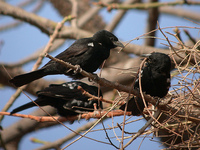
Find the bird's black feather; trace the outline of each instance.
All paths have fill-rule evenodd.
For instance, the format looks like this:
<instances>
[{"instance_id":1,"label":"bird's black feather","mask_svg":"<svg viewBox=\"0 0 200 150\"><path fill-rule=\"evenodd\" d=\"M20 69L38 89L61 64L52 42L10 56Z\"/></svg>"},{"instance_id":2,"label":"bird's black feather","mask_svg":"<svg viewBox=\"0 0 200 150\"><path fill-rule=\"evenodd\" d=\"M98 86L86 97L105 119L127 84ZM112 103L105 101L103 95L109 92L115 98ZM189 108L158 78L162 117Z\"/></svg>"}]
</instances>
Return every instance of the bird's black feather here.
<instances>
[{"instance_id":1,"label":"bird's black feather","mask_svg":"<svg viewBox=\"0 0 200 150\"><path fill-rule=\"evenodd\" d=\"M165 96L168 92L170 85L170 77L171 61L169 56L163 53L162 53L154 52L156 53L152 53L149 55L145 55L148 56L144 66L142 69L141 78L141 83L142 91L152 96L161 98ZM129 100L129 101L127 109L128 111L132 111L133 115L140 115L144 108L143 100L139 97L134 97ZM137 78L137 79L134 86L135 89L139 89L139 78ZM125 105L123 105L119 108L123 110L125 109ZM139 108L139 110L136 104L137 101Z\"/></svg>"},{"instance_id":2,"label":"bird's black feather","mask_svg":"<svg viewBox=\"0 0 200 150\"><path fill-rule=\"evenodd\" d=\"M119 42L117 37L111 33L105 30L101 30L94 34L94 36L90 38L86 38L80 39L76 41L67 49L61 53L54 57L70 63L73 65L78 65L84 70L91 73L95 71L100 67L104 60L105 60L109 57L110 53L110 49L117 47L123 47L123 43ZM28 74L24 74L17 76L16 76L9 81L18 87L26 84L43 77L47 75L64 74L74 79L80 79L84 77L79 73L74 73L74 71L67 68L61 64L57 62L51 60L45 65L40 69L29 73Z\"/></svg>"},{"instance_id":3,"label":"bird's black feather","mask_svg":"<svg viewBox=\"0 0 200 150\"><path fill-rule=\"evenodd\" d=\"M134 97L134 95L129 101L128 99L127 107L127 111L130 111L131 112L133 116L137 116L137 115L141 114L144 108L145 107L143 102L141 98L137 97ZM121 110L125 110L126 104L125 104L120 107Z\"/></svg>"},{"instance_id":4,"label":"bird's black feather","mask_svg":"<svg viewBox=\"0 0 200 150\"><path fill-rule=\"evenodd\" d=\"M62 116L69 116L76 115L81 112L90 112L94 110L94 108L93 104L95 103L97 104L97 108L102 108L102 102L97 103L99 102L96 100L87 100L90 98L84 95L83 95L81 91L76 88L80 86L86 91L93 95L98 96L98 88L94 86L90 86L82 82L76 81L71 81L73 82L69 82L61 84L52 84L48 87L42 90L37 92L38 98L34 101L40 106L44 106L49 105L57 109L58 114ZM36 106L33 102L29 102L29 103L23 105L15 109L10 113L13 114L28 108ZM99 94L101 97L102 95L101 90Z\"/></svg>"}]
</instances>

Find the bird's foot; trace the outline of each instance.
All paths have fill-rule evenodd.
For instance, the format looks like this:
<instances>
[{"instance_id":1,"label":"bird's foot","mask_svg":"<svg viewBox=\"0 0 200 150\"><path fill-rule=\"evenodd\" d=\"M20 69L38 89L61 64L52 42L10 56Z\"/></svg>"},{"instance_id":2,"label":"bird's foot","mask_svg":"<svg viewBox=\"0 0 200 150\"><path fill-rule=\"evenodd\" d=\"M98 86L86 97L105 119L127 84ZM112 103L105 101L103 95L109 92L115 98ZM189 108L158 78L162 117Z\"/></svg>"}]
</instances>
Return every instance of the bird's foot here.
<instances>
[{"instance_id":1,"label":"bird's foot","mask_svg":"<svg viewBox=\"0 0 200 150\"><path fill-rule=\"evenodd\" d=\"M81 116L82 114L78 114L78 121L80 124Z\"/></svg>"},{"instance_id":2,"label":"bird's foot","mask_svg":"<svg viewBox=\"0 0 200 150\"><path fill-rule=\"evenodd\" d=\"M101 111L97 109L97 104L95 102L93 105L94 107L93 116L96 117L102 113L99 112ZM102 117L97 117L100 118Z\"/></svg>"},{"instance_id":3,"label":"bird's foot","mask_svg":"<svg viewBox=\"0 0 200 150\"><path fill-rule=\"evenodd\" d=\"M74 72L75 74L83 72L82 71L82 67L81 69L80 65L75 65L76 69L75 71L74 69Z\"/></svg>"},{"instance_id":4,"label":"bird's foot","mask_svg":"<svg viewBox=\"0 0 200 150\"><path fill-rule=\"evenodd\" d=\"M157 100L155 106L156 107L159 105L160 99L161 98L156 97Z\"/></svg>"},{"instance_id":5,"label":"bird's foot","mask_svg":"<svg viewBox=\"0 0 200 150\"><path fill-rule=\"evenodd\" d=\"M94 111L97 111L97 104L95 103L93 104L94 108Z\"/></svg>"},{"instance_id":6,"label":"bird's foot","mask_svg":"<svg viewBox=\"0 0 200 150\"><path fill-rule=\"evenodd\" d=\"M97 74L92 73L94 76L94 78L89 78L88 76L88 81L90 82L95 81L99 81L99 78Z\"/></svg>"}]
</instances>

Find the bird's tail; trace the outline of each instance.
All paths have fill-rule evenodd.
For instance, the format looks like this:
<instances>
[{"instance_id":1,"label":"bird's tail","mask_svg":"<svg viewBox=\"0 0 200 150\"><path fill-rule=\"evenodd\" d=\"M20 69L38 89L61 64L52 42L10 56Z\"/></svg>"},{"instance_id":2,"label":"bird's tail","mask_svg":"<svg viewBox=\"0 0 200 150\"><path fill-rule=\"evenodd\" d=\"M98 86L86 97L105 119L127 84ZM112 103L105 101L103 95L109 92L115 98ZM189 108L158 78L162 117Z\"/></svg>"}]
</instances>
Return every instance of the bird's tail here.
<instances>
[{"instance_id":1,"label":"bird's tail","mask_svg":"<svg viewBox=\"0 0 200 150\"><path fill-rule=\"evenodd\" d=\"M21 86L29 83L40 78L44 77L46 75L44 71L44 69L38 69L40 70L33 71L29 73L24 74L16 76L12 79L9 81L9 82L14 84L16 87L20 87Z\"/></svg>"},{"instance_id":2,"label":"bird's tail","mask_svg":"<svg viewBox=\"0 0 200 150\"><path fill-rule=\"evenodd\" d=\"M30 102L28 103L18 107L13 110L12 110L10 114L13 114L26 109L36 106L36 104L32 102ZM45 100L43 99L38 98L38 99L35 100L35 101L39 106L43 106L47 105Z\"/></svg>"},{"instance_id":3,"label":"bird's tail","mask_svg":"<svg viewBox=\"0 0 200 150\"><path fill-rule=\"evenodd\" d=\"M135 97L131 98L128 102L127 107L127 111L131 111L133 116L136 116L141 115L145 107L142 99L138 97L134 98ZM119 109L123 110L124 112L126 105L125 103L124 105L122 105ZM137 101L137 105L136 103Z\"/></svg>"}]
</instances>

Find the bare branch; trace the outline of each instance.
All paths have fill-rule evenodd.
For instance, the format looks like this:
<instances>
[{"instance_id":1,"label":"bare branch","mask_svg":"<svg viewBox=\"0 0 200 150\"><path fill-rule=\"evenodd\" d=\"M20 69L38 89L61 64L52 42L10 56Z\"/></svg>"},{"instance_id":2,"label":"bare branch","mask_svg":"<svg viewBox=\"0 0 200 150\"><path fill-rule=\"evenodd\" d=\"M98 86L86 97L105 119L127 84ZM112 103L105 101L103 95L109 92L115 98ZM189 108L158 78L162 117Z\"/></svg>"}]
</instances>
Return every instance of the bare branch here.
<instances>
[{"instance_id":1,"label":"bare branch","mask_svg":"<svg viewBox=\"0 0 200 150\"><path fill-rule=\"evenodd\" d=\"M83 114L75 116L65 117L52 117L54 118L47 116L49 117L40 116L36 116L20 114L13 114L10 116L14 116L24 118L28 118L32 120L36 120L38 122L55 122L57 119L59 122L72 121L80 119L85 119L87 120L91 118L100 118L106 114L106 116L104 117L110 118L114 116L120 116L124 115L124 111L120 110L112 110L114 111L106 112L108 111L103 111L99 112L99 111L94 112L90 112ZM0 115L10 115L10 113L8 112L0 112ZM131 112L127 112L126 115L130 116L131 114Z\"/></svg>"},{"instance_id":2,"label":"bare branch","mask_svg":"<svg viewBox=\"0 0 200 150\"><path fill-rule=\"evenodd\" d=\"M193 20L200 21L200 17L198 12L194 12L190 10L191 11L182 8L168 7L160 7L159 10L160 13L164 13L166 14L173 15L177 16L181 18L189 18Z\"/></svg>"},{"instance_id":3,"label":"bare branch","mask_svg":"<svg viewBox=\"0 0 200 150\"><path fill-rule=\"evenodd\" d=\"M138 131L135 135L133 135L131 139L123 148L125 148L132 143L135 139L141 135L150 124L153 124L151 123L155 120L152 118L151 118L147 121L149 122L145 122L147 123L139 130ZM154 113L154 118L157 118L161 112L161 111L159 108L155 114Z\"/></svg>"},{"instance_id":4,"label":"bare branch","mask_svg":"<svg viewBox=\"0 0 200 150\"><path fill-rule=\"evenodd\" d=\"M157 22L159 19L159 12L157 6L156 8L152 8L148 9L148 18L147 23L146 32L149 32L155 29L156 29L157 23ZM152 46L156 45L155 44L155 40L157 39L153 38L148 38L146 39L145 40L145 45ZM156 34L156 32L151 32L148 36L154 37ZM149 2L153 3L157 3L159 1L157 0L149 0Z\"/></svg>"},{"instance_id":5,"label":"bare branch","mask_svg":"<svg viewBox=\"0 0 200 150\"><path fill-rule=\"evenodd\" d=\"M124 10L118 10L117 14L115 16L112 20L105 28L105 29L109 31L113 31L119 23L123 17L126 13L128 11ZM122 3L125 4L131 4L136 1L134 0L128 0Z\"/></svg>"},{"instance_id":6,"label":"bare branch","mask_svg":"<svg viewBox=\"0 0 200 150\"><path fill-rule=\"evenodd\" d=\"M101 3L103 2L98 3L94 3L95 5L99 5L103 7L107 7L108 11L111 11L113 9L121 9L125 10L132 9L145 9L158 7L169 6L184 5L182 4L191 5L200 5L200 2L198 1L187 1L187 3L183 0L182 1L168 2L160 2L144 3L139 3L126 5L115 3L111 4Z\"/></svg>"}]
</instances>

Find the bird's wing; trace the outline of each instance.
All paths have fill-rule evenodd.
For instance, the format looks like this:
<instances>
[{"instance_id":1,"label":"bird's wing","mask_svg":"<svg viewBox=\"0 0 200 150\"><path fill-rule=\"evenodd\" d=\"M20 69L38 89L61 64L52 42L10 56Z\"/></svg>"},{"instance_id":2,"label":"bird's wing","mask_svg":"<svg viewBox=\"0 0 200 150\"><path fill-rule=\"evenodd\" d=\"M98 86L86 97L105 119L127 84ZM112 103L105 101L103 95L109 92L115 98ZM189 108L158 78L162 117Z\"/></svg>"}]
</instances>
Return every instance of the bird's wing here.
<instances>
[{"instance_id":1,"label":"bird's wing","mask_svg":"<svg viewBox=\"0 0 200 150\"><path fill-rule=\"evenodd\" d=\"M73 89L73 90L66 87L64 87L60 85L55 85L53 84L51 85L47 88L43 89L45 90L39 91L38 90L37 95L40 96L45 96L51 98L57 98L65 100L69 100L80 97L82 96L82 92L81 94L80 90L76 89Z\"/></svg>"},{"instance_id":2,"label":"bird's wing","mask_svg":"<svg viewBox=\"0 0 200 150\"><path fill-rule=\"evenodd\" d=\"M90 38L83 38L85 39L80 39L76 41L67 49L56 56L56 58L63 60L65 60L69 58L78 56L86 52L87 51L91 48L90 43L91 43L94 41Z\"/></svg>"}]
</instances>

